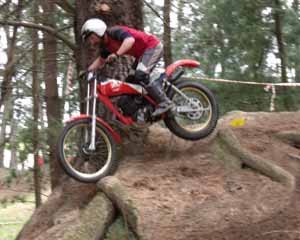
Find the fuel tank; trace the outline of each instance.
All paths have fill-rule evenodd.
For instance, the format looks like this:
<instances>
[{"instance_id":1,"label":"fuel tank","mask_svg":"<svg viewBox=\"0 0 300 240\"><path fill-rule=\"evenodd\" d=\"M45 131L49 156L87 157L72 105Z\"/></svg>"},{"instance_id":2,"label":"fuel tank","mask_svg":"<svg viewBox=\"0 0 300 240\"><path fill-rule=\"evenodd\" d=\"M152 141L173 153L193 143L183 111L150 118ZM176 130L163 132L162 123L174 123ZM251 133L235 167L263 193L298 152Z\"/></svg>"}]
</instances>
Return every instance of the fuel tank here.
<instances>
[{"instance_id":1,"label":"fuel tank","mask_svg":"<svg viewBox=\"0 0 300 240\"><path fill-rule=\"evenodd\" d=\"M145 95L146 93L146 91L142 86L135 84L128 83L113 79L107 79L107 80L98 84L97 88L99 92L103 95L110 97L122 95L126 94L139 95Z\"/></svg>"}]
</instances>

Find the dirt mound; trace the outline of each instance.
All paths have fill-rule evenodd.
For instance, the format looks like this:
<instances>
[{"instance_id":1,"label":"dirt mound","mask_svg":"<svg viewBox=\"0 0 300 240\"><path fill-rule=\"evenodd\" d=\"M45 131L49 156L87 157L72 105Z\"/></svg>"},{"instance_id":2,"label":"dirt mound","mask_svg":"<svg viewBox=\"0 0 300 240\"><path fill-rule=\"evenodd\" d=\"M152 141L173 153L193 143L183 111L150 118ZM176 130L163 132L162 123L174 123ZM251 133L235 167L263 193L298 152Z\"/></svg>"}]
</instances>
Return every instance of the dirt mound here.
<instances>
[{"instance_id":1,"label":"dirt mound","mask_svg":"<svg viewBox=\"0 0 300 240\"><path fill-rule=\"evenodd\" d=\"M122 239L125 235L129 239L166 239L170 240L193 239L284 239L297 239L300 223L299 210L295 210L295 204L299 202L298 186L294 180L299 178L300 161L297 157L300 153L296 139L290 137L290 131L300 129L300 113L249 113L237 112L226 115L219 123L218 131L208 139L196 142L187 142L173 136L165 129L158 127L151 128L149 136L141 143L134 143L134 149L130 143L123 150L123 158L116 176L104 179L97 184L99 190L95 190L95 185L83 185L70 181L54 193L47 204L36 212L33 218L17 239L94 239L90 236L97 236L97 239ZM113 201L116 211L105 215L105 227L93 228L90 225L101 224L91 217L91 223L79 220L82 215L98 216L99 209L89 207L88 202L94 203L96 194L98 200L110 208ZM42 232L38 225L44 217L48 219ZM235 142L226 142L227 130L231 133ZM70 225L76 221L76 230ZM264 171L272 166L273 171ZM52 231L59 237L55 238ZM235 164L226 164L231 161ZM290 217L292 222L287 222Z\"/></svg>"}]
</instances>

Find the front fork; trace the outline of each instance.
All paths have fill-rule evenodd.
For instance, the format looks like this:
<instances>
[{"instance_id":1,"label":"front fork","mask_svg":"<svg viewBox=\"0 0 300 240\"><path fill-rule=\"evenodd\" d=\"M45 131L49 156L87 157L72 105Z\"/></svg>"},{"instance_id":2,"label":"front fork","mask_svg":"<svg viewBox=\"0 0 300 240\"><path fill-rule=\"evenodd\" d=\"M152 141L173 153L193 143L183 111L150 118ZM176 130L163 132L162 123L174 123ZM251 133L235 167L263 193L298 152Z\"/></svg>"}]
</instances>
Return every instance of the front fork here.
<instances>
[{"instance_id":1,"label":"front fork","mask_svg":"<svg viewBox=\"0 0 300 240\"><path fill-rule=\"evenodd\" d=\"M88 148L90 151L94 151L96 149L95 145L96 127L96 110L97 90L97 79L94 73L90 72L89 71L88 78L88 84L87 97L86 102L87 100L87 105L86 114L89 115L90 109L90 100L92 100L92 110L91 127L90 144ZM93 92L91 96L90 95L91 89L90 85L92 80L93 82ZM85 135L85 142L88 142L88 132L86 132Z\"/></svg>"}]
</instances>

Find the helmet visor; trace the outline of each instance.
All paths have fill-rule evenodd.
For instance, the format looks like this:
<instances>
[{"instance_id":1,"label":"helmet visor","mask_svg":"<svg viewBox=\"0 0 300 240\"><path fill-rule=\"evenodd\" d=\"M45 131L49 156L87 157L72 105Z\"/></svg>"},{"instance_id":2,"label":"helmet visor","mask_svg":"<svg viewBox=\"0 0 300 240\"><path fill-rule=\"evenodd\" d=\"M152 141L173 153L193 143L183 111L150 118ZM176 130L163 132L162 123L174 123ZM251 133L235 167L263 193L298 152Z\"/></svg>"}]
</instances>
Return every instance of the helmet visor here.
<instances>
[{"instance_id":1,"label":"helmet visor","mask_svg":"<svg viewBox=\"0 0 300 240\"><path fill-rule=\"evenodd\" d=\"M88 38L93 32L89 31L84 31L82 34L82 41L85 42L86 42L86 41Z\"/></svg>"}]
</instances>

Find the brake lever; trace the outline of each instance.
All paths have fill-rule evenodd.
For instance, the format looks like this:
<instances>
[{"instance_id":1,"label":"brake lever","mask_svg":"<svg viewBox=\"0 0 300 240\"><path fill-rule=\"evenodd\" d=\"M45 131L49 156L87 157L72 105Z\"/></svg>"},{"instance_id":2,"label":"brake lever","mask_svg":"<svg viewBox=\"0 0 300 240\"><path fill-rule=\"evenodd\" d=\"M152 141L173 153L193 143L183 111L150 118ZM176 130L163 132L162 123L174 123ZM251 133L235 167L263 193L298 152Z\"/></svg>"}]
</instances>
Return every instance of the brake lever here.
<instances>
[{"instance_id":1,"label":"brake lever","mask_svg":"<svg viewBox=\"0 0 300 240\"><path fill-rule=\"evenodd\" d=\"M88 72L88 70L81 70L79 73L79 78L84 78Z\"/></svg>"}]
</instances>

